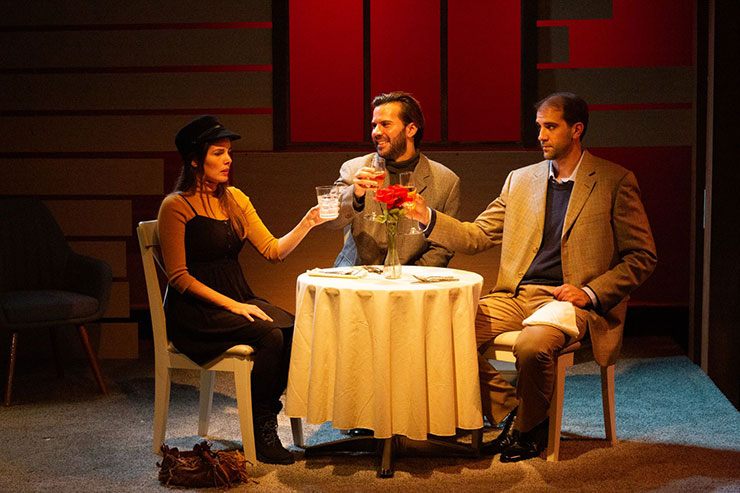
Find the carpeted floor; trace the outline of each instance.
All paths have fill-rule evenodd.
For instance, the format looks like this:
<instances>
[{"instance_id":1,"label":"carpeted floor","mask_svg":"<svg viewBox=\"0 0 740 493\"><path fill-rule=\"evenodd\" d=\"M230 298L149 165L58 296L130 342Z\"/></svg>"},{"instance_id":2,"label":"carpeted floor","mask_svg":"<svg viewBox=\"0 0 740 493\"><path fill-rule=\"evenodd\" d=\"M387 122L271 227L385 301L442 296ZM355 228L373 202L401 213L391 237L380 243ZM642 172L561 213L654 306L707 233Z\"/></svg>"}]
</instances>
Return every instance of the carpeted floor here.
<instances>
[{"instance_id":1,"label":"carpeted floor","mask_svg":"<svg viewBox=\"0 0 740 493\"><path fill-rule=\"evenodd\" d=\"M560 463L549 463L540 458L513 464L501 464L497 458L397 457L393 479L376 478L377 458L366 455L300 459L292 466L257 465L251 470L257 483L243 484L232 491L308 491L312 492L419 491L740 491L740 414L699 368L692 364L668 338L626 340L622 359L617 363L616 388L617 433L620 441L612 448L604 441L598 368L585 351L579 353L567 377ZM0 464L0 491L166 491L157 481L157 457L151 454L151 439L154 385L151 359L143 356L140 360L104 361L102 367L111 395L104 397L95 393L95 384L83 363L68 369L65 379L56 379L52 368L18 371L13 406L0 409L0 431L3 442ZM195 373L178 372L173 385L166 444L187 449L202 439L197 436L197 381ZM240 440L232 379L225 375L218 375L210 439L219 447L232 447L235 443L215 438ZM303 426L309 444L342 436L328 424ZM285 444L292 444L288 419L280 416L280 435Z\"/></svg>"}]
</instances>

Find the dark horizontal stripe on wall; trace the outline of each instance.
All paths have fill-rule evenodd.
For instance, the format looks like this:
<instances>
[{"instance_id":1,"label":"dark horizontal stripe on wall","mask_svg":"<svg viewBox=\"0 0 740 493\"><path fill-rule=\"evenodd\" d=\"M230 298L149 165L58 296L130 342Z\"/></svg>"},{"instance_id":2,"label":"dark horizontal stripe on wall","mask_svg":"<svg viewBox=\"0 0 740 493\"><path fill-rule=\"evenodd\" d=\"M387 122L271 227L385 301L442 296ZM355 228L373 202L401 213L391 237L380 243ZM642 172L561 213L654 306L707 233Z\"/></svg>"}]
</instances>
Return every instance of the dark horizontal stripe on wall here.
<instances>
[{"instance_id":1,"label":"dark horizontal stripe on wall","mask_svg":"<svg viewBox=\"0 0 740 493\"><path fill-rule=\"evenodd\" d=\"M4 111L0 110L0 116L28 117L49 116L143 116L166 115L198 115L207 114L234 115L273 114L273 108L189 108L187 109L117 109L95 110L14 110Z\"/></svg>"},{"instance_id":2,"label":"dark horizontal stripe on wall","mask_svg":"<svg viewBox=\"0 0 740 493\"><path fill-rule=\"evenodd\" d=\"M46 25L4 26L0 27L0 33L15 32L41 32L64 31L124 31L128 30L132 31L145 30L198 30L209 29L213 30L226 29L272 29L272 22L206 22L204 23L155 23L133 24L111 24L67 25Z\"/></svg>"},{"instance_id":3,"label":"dark horizontal stripe on wall","mask_svg":"<svg viewBox=\"0 0 740 493\"><path fill-rule=\"evenodd\" d=\"M88 159L101 158L124 159L154 159L158 158L163 159L180 155L175 151L129 151L123 152L115 151L111 152L95 151L90 151L86 152L0 152L0 158L7 159L44 159L48 158L55 159ZM234 151L237 152L247 152L245 151ZM199 115L195 112L194 115Z\"/></svg>"},{"instance_id":4,"label":"dark horizontal stripe on wall","mask_svg":"<svg viewBox=\"0 0 740 493\"><path fill-rule=\"evenodd\" d=\"M129 200L144 201L155 198L161 199L162 194L150 195L112 194L110 195L86 194L65 195L51 194L38 194L34 193L33 197L46 201L68 201L70 202L88 200L110 201L119 200ZM92 236L84 236L78 237L69 236L69 238L93 240L116 241L116 236L102 236L98 237ZM29 196L26 194L3 194L4 197L24 197ZM125 239L128 237L122 237L119 239Z\"/></svg>"},{"instance_id":5,"label":"dark horizontal stripe on wall","mask_svg":"<svg viewBox=\"0 0 740 493\"><path fill-rule=\"evenodd\" d=\"M107 242L111 242L115 241L122 242L126 242L130 240L133 234L130 236L69 236L64 235L66 239L71 242L78 241L83 241L92 242L96 241ZM120 278L114 278L114 280L124 281L128 278L122 277Z\"/></svg>"},{"instance_id":6,"label":"dark horizontal stripe on wall","mask_svg":"<svg viewBox=\"0 0 740 493\"><path fill-rule=\"evenodd\" d=\"M593 104L588 106L590 111L618 111L641 110L651 110L690 109L693 107L692 103L636 103L632 104Z\"/></svg>"},{"instance_id":7,"label":"dark horizontal stripe on wall","mask_svg":"<svg viewBox=\"0 0 740 493\"><path fill-rule=\"evenodd\" d=\"M590 22L594 19L570 19L568 20L537 20L536 24L538 28L539 27L543 27L566 26L582 22Z\"/></svg>"},{"instance_id":8,"label":"dark horizontal stripe on wall","mask_svg":"<svg viewBox=\"0 0 740 493\"><path fill-rule=\"evenodd\" d=\"M131 73L165 73L224 72L248 72L257 71L270 72L274 69L271 64L265 64L263 65L188 65L166 66L143 66L139 67L135 66L111 67L43 67L0 69L0 74L5 75L40 74L73 74L78 73L82 74Z\"/></svg>"},{"instance_id":9,"label":"dark horizontal stripe on wall","mask_svg":"<svg viewBox=\"0 0 740 493\"><path fill-rule=\"evenodd\" d=\"M540 70L565 69L574 68L581 68L577 64L569 62L564 62L562 63L537 63L537 69Z\"/></svg>"}]
</instances>

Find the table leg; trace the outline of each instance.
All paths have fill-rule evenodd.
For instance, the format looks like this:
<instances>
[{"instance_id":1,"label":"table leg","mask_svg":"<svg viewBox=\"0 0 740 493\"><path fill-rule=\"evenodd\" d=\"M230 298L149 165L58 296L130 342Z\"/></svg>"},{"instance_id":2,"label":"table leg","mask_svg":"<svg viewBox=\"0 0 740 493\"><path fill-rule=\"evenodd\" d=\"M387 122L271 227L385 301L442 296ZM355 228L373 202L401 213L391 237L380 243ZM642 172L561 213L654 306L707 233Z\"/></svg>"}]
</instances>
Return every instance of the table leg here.
<instances>
[{"instance_id":1,"label":"table leg","mask_svg":"<svg viewBox=\"0 0 740 493\"><path fill-rule=\"evenodd\" d=\"M305 446L303 434L302 419L300 418L291 417L290 419L294 445L301 448L305 448Z\"/></svg>"},{"instance_id":2,"label":"table leg","mask_svg":"<svg viewBox=\"0 0 740 493\"><path fill-rule=\"evenodd\" d=\"M380 478L388 478L393 477L394 473L392 461L393 457L393 445L394 437L382 439L382 449L381 460L377 475Z\"/></svg>"},{"instance_id":3,"label":"table leg","mask_svg":"<svg viewBox=\"0 0 740 493\"><path fill-rule=\"evenodd\" d=\"M483 436L482 429L472 430L471 438L473 450L479 455L482 445L482 438Z\"/></svg>"}]
</instances>

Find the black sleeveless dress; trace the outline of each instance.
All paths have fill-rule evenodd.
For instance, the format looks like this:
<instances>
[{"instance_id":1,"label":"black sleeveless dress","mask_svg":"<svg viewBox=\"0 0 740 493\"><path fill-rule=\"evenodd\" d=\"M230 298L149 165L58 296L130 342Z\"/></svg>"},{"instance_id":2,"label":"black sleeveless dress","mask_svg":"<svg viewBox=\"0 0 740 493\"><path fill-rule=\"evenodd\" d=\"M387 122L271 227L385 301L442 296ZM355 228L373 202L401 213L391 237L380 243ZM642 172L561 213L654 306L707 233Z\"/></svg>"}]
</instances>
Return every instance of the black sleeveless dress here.
<instances>
[{"instance_id":1,"label":"black sleeveless dress","mask_svg":"<svg viewBox=\"0 0 740 493\"><path fill-rule=\"evenodd\" d=\"M199 364L207 362L234 345L245 344L258 348L260 339L275 328L292 329L294 322L293 315L261 298L255 296L244 277L237 257L245 241L239 239L229 220L218 220L197 215L185 224L185 240L186 262L189 273L203 284L237 301L257 305L272 318L273 323L256 318L251 322L246 318L190 295L186 292L182 295L173 286L168 286L164 307L167 321L168 337L177 349ZM292 334L285 334L289 340Z\"/></svg>"}]
</instances>

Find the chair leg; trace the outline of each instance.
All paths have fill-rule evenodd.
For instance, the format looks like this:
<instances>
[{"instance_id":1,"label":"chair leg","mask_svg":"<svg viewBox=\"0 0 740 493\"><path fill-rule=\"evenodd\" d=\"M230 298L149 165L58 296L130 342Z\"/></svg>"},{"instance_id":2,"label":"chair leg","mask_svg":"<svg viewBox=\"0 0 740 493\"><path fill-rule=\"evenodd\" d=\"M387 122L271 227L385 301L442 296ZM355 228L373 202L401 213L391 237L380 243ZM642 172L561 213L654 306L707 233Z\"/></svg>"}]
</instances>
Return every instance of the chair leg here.
<instances>
[{"instance_id":1,"label":"chair leg","mask_svg":"<svg viewBox=\"0 0 740 493\"><path fill-rule=\"evenodd\" d=\"M613 444L617 442L616 434L615 413L615 388L614 377L615 365L610 365L606 367L601 367L602 398L604 419L606 439Z\"/></svg>"},{"instance_id":2,"label":"chair leg","mask_svg":"<svg viewBox=\"0 0 740 493\"><path fill-rule=\"evenodd\" d=\"M58 376L61 379L64 375L64 370L61 358L58 344L57 337L56 327L50 327L49 330L50 339Z\"/></svg>"},{"instance_id":3,"label":"chair leg","mask_svg":"<svg viewBox=\"0 0 740 493\"><path fill-rule=\"evenodd\" d=\"M547 461L558 461L559 455L561 428L564 393L564 388L566 368L572 365L574 360L573 352L559 356L556 362L555 377L555 381L549 415L549 427L547 453Z\"/></svg>"},{"instance_id":4,"label":"chair leg","mask_svg":"<svg viewBox=\"0 0 740 493\"><path fill-rule=\"evenodd\" d=\"M10 344L10 348L8 368L7 386L6 389L4 404L6 407L10 405L12 389L17 350L18 336L18 332L12 332Z\"/></svg>"},{"instance_id":5,"label":"chair leg","mask_svg":"<svg viewBox=\"0 0 740 493\"><path fill-rule=\"evenodd\" d=\"M98 361L89 342L89 339L84 325L79 325L78 330L82 343L86 352L95 377L102 393L107 395L107 390L101 373L99 367Z\"/></svg>"},{"instance_id":6,"label":"chair leg","mask_svg":"<svg viewBox=\"0 0 740 493\"><path fill-rule=\"evenodd\" d=\"M294 445L300 448L305 448L302 424L302 418L291 417L290 420L293 439Z\"/></svg>"},{"instance_id":7,"label":"chair leg","mask_svg":"<svg viewBox=\"0 0 740 493\"><path fill-rule=\"evenodd\" d=\"M200 379L200 393L199 416L198 433L200 436L204 436L208 434L208 431L212 407L213 391L215 380L215 371L205 370L201 370Z\"/></svg>"},{"instance_id":8,"label":"chair leg","mask_svg":"<svg viewBox=\"0 0 740 493\"><path fill-rule=\"evenodd\" d=\"M153 446L152 450L155 455L162 455L161 447L164 443L166 429L168 417L168 411L170 396L172 369L165 366L165 363L161 365L155 361L155 389L154 412L153 435Z\"/></svg>"},{"instance_id":9,"label":"chair leg","mask_svg":"<svg viewBox=\"0 0 740 493\"><path fill-rule=\"evenodd\" d=\"M254 432L251 397L251 374L253 362L248 359L241 362L235 363L234 372L237 402L242 439L244 455L247 461L256 465L256 451L254 441Z\"/></svg>"}]
</instances>

